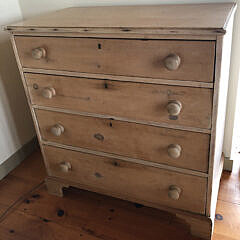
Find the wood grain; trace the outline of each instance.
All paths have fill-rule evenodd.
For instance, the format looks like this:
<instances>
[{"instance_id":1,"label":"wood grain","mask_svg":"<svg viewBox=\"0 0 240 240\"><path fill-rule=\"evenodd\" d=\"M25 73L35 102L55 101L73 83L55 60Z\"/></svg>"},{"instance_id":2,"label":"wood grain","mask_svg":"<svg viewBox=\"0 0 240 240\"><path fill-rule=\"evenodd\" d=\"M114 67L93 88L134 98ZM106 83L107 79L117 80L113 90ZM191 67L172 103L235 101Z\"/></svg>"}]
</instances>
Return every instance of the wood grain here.
<instances>
[{"instance_id":1,"label":"wood grain","mask_svg":"<svg viewBox=\"0 0 240 240\"><path fill-rule=\"evenodd\" d=\"M240 205L236 204L234 204L220 200L218 200L218 204L216 210L217 218L215 221L215 228L214 230L216 234L217 235L213 237L213 240L235 240L239 239L240 235L239 230L240 220L239 216L240 212Z\"/></svg>"},{"instance_id":2,"label":"wood grain","mask_svg":"<svg viewBox=\"0 0 240 240\"><path fill-rule=\"evenodd\" d=\"M93 233L103 239L110 238L130 240L135 239L142 240L149 239L153 240L158 239L164 240L167 238L173 240L183 239L192 240L201 240L189 235L189 227L182 221L173 214L140 205L94 193L73 188L65 191L64 198L56 197L48 194L44 186L30 194L7 216L3 227L0 222L0 235L2 239L18 240L35 239L44 235L46 240L51 239L51 236L57 236L60 227L63 236L71 231L80 233L88 240ZM215 227L212 240L238 240L239 236L238 225L239 227L238 206L235 201L239 195L239 174L238 166L234 166L234 173L230 175L228 172L224 172L220 188L220 196L223 201L218 201L217 213L223 215L223 220L215 220ZM0 203L0 212L5 210L8 203L12 201L12 195L6 194L9 190L9 182L8 178L10 177L12 182L12 192L16 193L17 198L21 197L24 192L18 191L19 186L18 184L19 180L25 184L28 192L32 187L28 185L30 181L21 181L25 178L38 183L44 179L44 174L39 174L39 169L44 170L43 160L40 152L36 152L6 177L7 181L1 185L1 195L6 197L2 205ZM196 223L196 230L200 230L199 226L204 226L203 222ZM63 210L63 215L58 217L59 210ZM19 178L11 178L13 176L17 176ZM31 231L33 227L36 231Z\"/></svg>"},{"instance_id":3,"label":"wood grain","mask_svg":"<svg viewBox=\"0 0 240 240\"><path fill-rule=\"evenodd\" d=\"M188 81L184 81L167 79L155 78L142 77L122 76L118 76L107 74L103 74L85 73L69 71L53 70L40 69L28 68L23 68L23 72L25 73L29 73L53 75L63 76L76 77L95 79L110 80L127 82L148 83L159 84L163 85L180 86L194 87L205 88L213 88L213 83L204 82Z\"/></svg>"},{"instance_id":4,"label":"wood grain","mask_svg":"<svg viewBox=\"0 0 240 240\"><path fill-rule=\"evenodd\" d=\"M165 205L164 209L173 213L189 224L191 232L196 235L209 239L215 212L215 205L221 168L220 160L224 125L224 114L227 85L227 81L221 81L228 78L228 53L231 45L223 44L223 62L221 66L222 35L228 30L227 40L230 44L231 30L226 28L229 19L231 27L232 20L230 16L233 11L235 4L226 4L215 4L127 7L74 8L48 15L43 22L41 17L31 21L7 27L10 32L18 34L13 42L14 49L38 135L42 148L44 143L77 149L74 154L89 155L90 151L97 152L101 157L94 155L95 158L106 158L128 166L131 172L136 168L129 166L136 166L156 172L172 173L174 178L180 175L188 178L201 179L206 183L201 193L207 203L205 207L196 207L204 216L192 214ZM172 84L178 86L208 88L214 88L212 124L205 128L198 128L186 125L170 125L161 120L162 126L157 126L155 122L129 119L118 116L118 120L111 120L108 115L76 111L45 106L31 105L29 94L25 80L24 71L75 76L100 78L104 81L118 81L122 79L125 83L129 81L167 85ZM51 227L45 232L38 229L39 220L37 216L34 226L38 237L50 238L65 238L65 232L58 235L59 228ZM59 178L48 177L49 181L55 181L51 188L48 181L48 187L52 193L54 188L61 195L62 186L84 187L83 185ZM6 195L0 196L2 206L8 197L14 199L25 190L24 184L30 182L29 186L33 186L31 180L18 181L17 187L19 191L13 192L11 186ZM178 159L167 159L165 155L169 144L178 144L183 150ZM166 69L166 57L175 54L179 66L176 70L170 71ZM55 124L64 125L64 129L59 136L52 137L50 130ZM19 240L32 237L28 232L24 234L24 224L17 228ZM161 175L153 173L145 176L154 188L155 179L161 179ZM1 238L12 238L12 230L1 225L0 228L6 230ZM152 207L159 207L149 202L139 199L140 202ZM114 196L129 200L134 199L116 193ZM109 234L107 239L111 239L121 236L117 234ZM103 226L102 222L90 230L97 230ZM7 227L11 223L17 224L19 217L15 216L16 222L9 220ZM187 183L190 189L192 185L202 185L193 183L189 179ZM107 12L113 10L109 15L95 14ZM38 126L38 114L41 119L40 130ZM97 191L94 187L89 185L87 189ZM187 207L191 208L196 202L192 201ZM45 157L45 163L49 171L49 163ZM16 182L19 178L14 176L11 182ZM35 112L36 107L50 110L36 110L37 118ZM199 191L197 186L189 192ZM109 194L107 190L101 189L102 193ZM62 25L55 24L61 18ZM86 12L82 14L71 14L82 11ZM48 92L45 96L55 95ZM123 161L117 159L120 154ZM91 168L85 167L86 173ZM124 234L120 239L127 239ZM140 179L139 170L136 177ZM113 20L106 23L109 17ZM97 173L94 177L102 177ZM58 110L66 113L56 113ZM80 153L82 148L86 153ZM136 193L142 196L140 190ZM145 236L144 240L152 237ZM96 16L100 19L96 23ZM136 164L137 160L143 162ZM219 236L224 236L220 231ZM124 181L129 178L125 176ZM192 199L188 198L186 203Z\"/></svg>"},{"instance_id":5,"label":"wood grain","mask_svg":"<svg viewBox=\"0 0 240 240\"><path fill-rule=\"evenodd\" d=\"M228 20L228 18L232 8L234 7L234 3L214 3L210 4L192 4L182 5L178 4L168 5L138 6L124 6L92 7L70 8L30 19L19 23L11 25L7 28L11 29L19 27L26 28L36 28L40 29L49 28L78 28L82 27L99 28L144 28L160 28L173 30L176 29L217 29L220 31L224 29Z\"/></svg>"},{"instance_id":6,"label":"wood grain","mask_svg":"<svg viewBox=\"0 0 240 240\"><path fill-rule=\"evenodd\" d=\"M40 129L41 135L43 140L90 149L98 151L113 153L121 155L154 162L164 163L170 165L207 172L208 158L209 135L207 134L188 132L139 124L125 122L107 119L103 119L48 111L35 109ZM180 145L182 149L181 156L177 159L170 158L168 155L168 146L175 143ZM57 137L51 133L51 128L56 124L60 124L65 128L64 132L61 136Z\"/></svg>"},{"instance_id":7,"label":"wood grain","mask_svg":"<svg viewBox=\"0 0 240 240\"><path fill-rule=\"evenodd\" d=\"M239 227L240 221L239 217L240 211L240 189L239 184L240 176L239 174L240 170L240 166L239 155L234 161L233 168L232 172L224 171L221 180L216 211L217 217L216 215L214 229L213 240L238 240L240 237Z\"/></svg>"},{"instance_id":8,"label":"wood grain","mask_svg":"<svg viewBox=\"0 0 240 240\"><path fill-rule=\"evenodd\" d=\"M229 20L229 22L226 35L217 38L216 47L216 55L215 78L216 80L214 86L213 106L212 127L209 160L209 171L210 175L208 183L207 210L207 215L212 217L214 219L215 212L218 192L219 187L220 173L223 164L221 160L223 149L225 123L227 100L228 88L229 76L229 72L231 56L232 32L233 27L234 13Z\"/></svg>"},{"instance_id":9,"label":"wood grain","mask_svg":"<svg viewBox=\"0 0 240 240\"><path fill-rule=\"evenodd\" d=\"M222 177L221 180L221 185L219 192L218 199L224 202L230 202L240 206L240 177L239 172L231 173L233 172L226 172L228 171L224 172ZM237 158L236 161L239 161Z\"/></svg>"},{"instance_id":10,"label":"wood grain","mask_svg":"<svg viewBox=\"0 0 240 240\"><path fill-rule=\"evenodd\" d=\"M96 155L113 159L121 160L125 161L140 164L144 164L142 165L153 167L167 170L177 172L184 174L208 178L208 173L201 172L199 171L182 168L176 167L171 165L167 165L163 163L160 163L143 160L138 159L134 158L130 158L125 156L113 154L111 153L102 152L79 147L75 147L73 146L60 144L55 142L52 142L41 140L42 145L46 145L50 146L64 149L83 153Z\"/></svg>"},{"instance_id":11,"label":"wood grain","mask_svg":"<svg viewBox=\"0 0 240 240\"><path fill-rule=\"evenodd\" d=\"M46 219L37 216L27 215L23 212L16 211L7 218L7 219L0 224L0 236L2 239L15 240L15 239L22 240L40 240L45 239L50 240L63 239L67 239L71 240L78 239L82 236L82 239L91 240L97 240L101 239L78 229L68 228L63 225L60 225Z\"/></svg>"},{"instance_id":12,"label":"wood grain","mask_svg":"<svg viewBox=\"0 0 240 240\"><path fill-rule=\"evenodd\" d=\"M211 129L207 129L201 128L192 127L180 125L171 124L152 122L148 121L134 120L128 118L118 117L110 115L103 115L95 113L82 112L65 109L58 108L54 107L41 106L37 105L32 105L32 108L35 109L45 110L49 111L58 112L83 116L91 117L95 117L99 118L104 119L116 120L121 121L134 123L148 125L158 127L168 128L171 129L188 131L193 132L204 133L209 134L211 133Z\"/></svg>"},{"instance_id":13,"label":"wood grain","mask_svg":"<svg viewBox=\"0 0 240 240\"><path fill-rule=\"evenodd\" d=\"M9 207L17 201L22 196L26 194L33 188L41 182L46 176L46 170L42 162L42 157L39 151L33 154L19 165L17 169L12 171L8 176L0 181L0 203ZM33 159L37 159L34 162Z\"/></svg>"},{"instance_id":14,"label":"wood grain","mask_svg":"<svg viewBox=\"0 0 240 240\"><path fill-rule=\"evenodd\" d=\"M171 34L169 30L157 29L145 29L145 31L142 29L136 29L129 31L124 31L124 29L99 29L101 28L95 29L90 28L66 29L46 28L42 29L32 28L19 28L16 30L12 29L8 31L16 36L35 36L68 37L77 37L94 38L127 39L158 39L165 40L170 39L181 40L185 39L186 40L211 40L215 41L217 36L222 35L221 31L216 33L216 31L212 29L213 30L204 30L206 31L201 30L195 31L191 30L174 30L175 34Z\"/></svg>"},{"instance_id":15,"label":"wood grain","mask_svg":"<svg viewBox=\"0 0 240 240\"><path fill-rule=\"evenodd\" d=\"M128 200L134 199L156 204L169 206L175 208L182 209L199 213L204 213L205 209L205 201L206 179L204 178L181 174L149 167L139 164L129 163L124 161L96 156L47 146L45 146L44 149L45 155L49 164L50 176L54 176L69 181L76 182L90 190L94 189L98 192L108 192L109 195L118 196L127 196ZM182 189L179 200L171 200L168 195L169 188L171 185L175 185ZM64 161L70 163L72 168L69 172L65 173L61 171L59 164ZM193 188L194 190L194 194L192 194Z\"/></svg>"},{"instance_id":16,"label":"wood grain","mask_svg":"<svg viewBox=\"0 0 240 240\"><path fill-rule=\"evenodd\" d=\"M40 133L39 131L37 122L34 110L32 107L28 90L26 84L26 83L22 66L20 62L20 60L17 49L14 35L11 35L11 41L13 48L14 53L21 77L21 78L23 85L25 93L27 98L27 102L30 109L33 120L34 125L36 132L37 137L39 142L40 142L41 136L40 138ZM40 148L41 150L42 146L40 143ZM46 161L45 164L47 164ZM44 155L43 158L44 160Z\"/></svg>"},{"instance_id":17,"label":"wood grain","mask_svg":"<svg viewBox=\"0 0 240 240\"><path fill-rule=\"evenodd\" d=\"M176 239L180 236L184 239L199 240L197 238L190 236L189 230L189 226L174 215L166 212L150 208L105 196L89 192L76 189L70 189L66 191L64 198L55 197L48 194L44 185L41 188L26 196L18 206L11 211L0 225L0 238L13 240L40 239L52 240L61 237L69 239L74 239L79 238L88 240L97 239L114 239L118 240L122 239L131 240L139 239L144 240L147 238L152 240L159 239L163 240L167 238ZM21 176L24 178L24 172L32 172L33 177L35 173L35 182L44 180L38 173L38 167L43 168L43 162L40 152L30 157L26 162L14 171L14 175ZM6 183L1 190L2 195L7 190L8 186Z\"/></svg>"},{"instance_id":18,"label":"wood grain","mask_svg":"<svg viewBox=\"0 0 240 240\"><path fill-rule=\"evenodd\" d=\"M178 41L150 40L146 41L138 40L103 39L79 38L33 37L16 36L15 39L22 66L30 68L73 71L81 72L98 73L118 75L146 77L170 79L209 82L213 81L215 47L214 41ZM182 62L178 70L174 71L169 71L164 65L164 60L168 55L173 53L178 54L182 60ZM36 48L44 48L46 51L46 57L39 60L33 59L31 51Z\"/></svg>"},{"instance_id":19,"label":"wood grain","mask_svg":"<svg viewBox=\"0 0 240 240\"><path fill-rule=\"evenodd\" d=\"M212 89L180 87L151 84L132 83L115 81L96 79L91 79L71 77L42 75L42 74L27 74L25 76L32 104L42 106L46 106L85 112L122 117L134 120L142 120L150 122L164 123L211 129ZM178 118L170 118L167 109L168 103L175 100L181 102L182 108ZM50 88L55 90L56 94L50 99L43 97L43 91Z\"/></svg>"}]
</instances>

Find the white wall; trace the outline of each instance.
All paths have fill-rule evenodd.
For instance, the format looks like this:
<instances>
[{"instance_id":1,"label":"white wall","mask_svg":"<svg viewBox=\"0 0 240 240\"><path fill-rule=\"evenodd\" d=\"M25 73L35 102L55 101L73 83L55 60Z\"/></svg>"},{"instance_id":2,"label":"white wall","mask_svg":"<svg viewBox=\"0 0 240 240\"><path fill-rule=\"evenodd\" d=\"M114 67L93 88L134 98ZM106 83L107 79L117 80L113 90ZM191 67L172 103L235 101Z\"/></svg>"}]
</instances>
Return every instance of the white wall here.
<instances>
[{"instance_id":1,"label":"white wall","mask_svg":"<svg viewBox=\"0 0 240 240\"><path fill-rule=\"evenodd\" d=\"M35 134L29 110L28 109L19 73L15 60L9 38L9 34L2 30L2 26L22 19L22 15L18 0L0 0L0 27L1 25L0 34L0 164L2 163L18 150L23 145L32 139Z\"/></svg>"},{"instance_id":2,"label":"white wall","mask_svg":"<svg viewBox=\"0 0 240 240\"><path fill-rule=\"evenodd\" d=\"M132 5L155 4L185 3L193 3L216 2L233 2L233 0L207 0L203 1L199 0L167 0L126 0L107 0L103 1L97 0L59 0L55 1L43 0L39 1L25 0L19 0L20 7L22 11L23 17L24 19L33 16L52 11L68 7L77 6L86 6L109 5ZM240 44L238 44L240 41L240 27L239 29L240 21L240 12L238 8L235 15L234 30L232 51L233 53L231 63L231 69L229 89L228 107L227 112L226 126L224 148L224 152L227 157L231 157L232 139L233 135L234 123L236 130L236 125L235 123L239 120L236 120L236 104L237 92L240 91L238 87L239 72L240 64L238 60L240 53ZM240 119L240 108L239 113L238 119ZM235 1L240 3L240 0ZM240 126L240 124L236 124Z\"/></svg>"},{"instance_id":3,"label":"white wall","mask_svg":"<svg viewBox=\"0 0 240 240\"><path fill-rule=\"evenodd\" d=\"M51 1L47 0L36 1L30 0L19 0L20 5L24 19L44 13L48 12L69 7L80 6L94 6L121 5L138 5L163 4L180 3L178 4L185 3L194 3L217 2L233 2L233 0L54 0Z\"/></svg>"},{"instance_id":4,"label":"white wall","mask_svg":"<svg viewBox=\"0 0 240 240\"><path fill-rule=\"evenodd\" d=\"M239 93L240 95L239 81L239 77L240 63L239 59L240 53L240 27L239 29L240 23L240 11L239 6L235 14L235 19L233 33L232 52L230 72L230 79L228 96L228 100L226 120L225 137L224 148L224 152L226 156L233 160L239 158L237 155L240 150L240 100ZM238 0L238 5L240 2L240 0Z\"/></svg>"}]
</instances>

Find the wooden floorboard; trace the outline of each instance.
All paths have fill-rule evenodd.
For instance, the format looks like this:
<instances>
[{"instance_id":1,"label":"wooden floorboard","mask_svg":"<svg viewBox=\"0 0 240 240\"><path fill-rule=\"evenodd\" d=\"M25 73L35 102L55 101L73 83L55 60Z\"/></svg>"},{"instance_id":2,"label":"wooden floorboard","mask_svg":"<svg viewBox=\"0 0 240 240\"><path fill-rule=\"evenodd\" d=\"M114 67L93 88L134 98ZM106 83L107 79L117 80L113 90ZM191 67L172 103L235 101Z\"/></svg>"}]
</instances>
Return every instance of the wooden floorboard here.
<instances>
[{"instance_id":1,"label":"wooden floorboard","mask_svg":"<svg viewBox=\"0 0 240 240\"><path fill-rule=\"evenodd\" d=\"M239 240L240 238L240 180L240 159L236 159L234 162L233 171L231 172L224 171L221 180L216 212L215 227L214 229L213 240Z\"/></svg>"},{"instance_id":2,"label":"wooden floorboard","mask_svg":"<svg viewBox=\"0 0 240 240\"><path fill-rule=\"evenodd\" d=\"M240 204L240 176L237 172L233 172L231 175L231 172L224 172L224 173L221 179L221 187L219 193L218 199L224 201L230 202L231 203ZM234 171L236 171L235 169Z\"/></svg>"},{"instance_id":3,"label":"wooden floorboard","mask_svg":"<svg viewBox=\"0 0 240 240\"><path fill-rule=\"evenodd\" d=\"M98 194L72 188L66 190L63 198L56 197L48 194L43 181L46 175L45 170L40 152L36 152L0 182L0 227L0 239L28 240L48 240L65 239L69 240L73 239L94 240L100 239L107 240L161 240L165 239L174 240L198 240L189 234L189 230L171 214L158 210ZM238 176L236 173L231 176L224 172L221 184L221 189L217 208L218 218L215 223L214 240L240 240L240 234L238 230L240 209L239 200ZM230 192L232 197L227 196Z\"/></svg>"},{"instance_id":4,"label":"wooden floorboard","mask_svg":"<svg viewBox=\"0 0 240 240\"><path fill-rule=\"evenodd\" d=\"M215 225L215 231L219 236L220 234L223 240L225 236L227 240L229 238L232 239L240 239L240 205L236 204L234 204L220 200L218 200L217 213L221 215L221 217L217 216L220 220L216 220Z\"/></svg>"},{"instance_id":5,"label":"wooden floorboard","mask_svg":"<svg viewBox=\"0 0 240 240\"><path fill-rule=\"evenodd\" d=\"M73 240L79 239L90 240L96 240L101 238L99 238L87 233L80 229L75 229L61 225L57 224L54 222L37 216L33 216L16 210L3 221L0 226L0 239L10 239L41 240L56 240L60 239Z\"/></svg>"}]
</instances>

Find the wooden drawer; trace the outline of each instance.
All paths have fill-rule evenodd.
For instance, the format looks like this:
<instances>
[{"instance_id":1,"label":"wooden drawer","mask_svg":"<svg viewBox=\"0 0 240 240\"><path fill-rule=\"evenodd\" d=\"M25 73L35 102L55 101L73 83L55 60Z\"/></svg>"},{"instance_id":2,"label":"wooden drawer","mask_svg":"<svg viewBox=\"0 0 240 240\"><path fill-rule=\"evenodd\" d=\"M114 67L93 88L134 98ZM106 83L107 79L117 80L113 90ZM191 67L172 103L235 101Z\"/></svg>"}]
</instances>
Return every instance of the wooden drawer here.
<instances>
[{"instance_id":1,"label":"wooden drawer","mask_svg":"<svg viewBox=\"0 0 240 240\"><path fill-rule=\"evenodd\" d=\"M25 76L30 94L32 104L73 110L77 111L94 113L111 116L127 118L133 120L140 120L150 122L164 123L210 129L211 125L212 99L212 89L171 86L152 84L133 83L116 81L70 77L46 75L40 74L25 74ZM168 108L174 102L180 104L180 113L175 114L171 114Z\"/></svg>"},{"instance_id":2,"label":"wooden drawer","mask_svg":"<svg viewBox=\"0 0 240 240\"><path fill-rule=\"evenodd\" d=\"M36 114L39 124L41 135L43 140L100 151L117 154L125 156L164 164L207 172L208 166L209 135L201 133L163 128L114 120L97 118L70 114L61 113L42 110L36 110ZM61 125L64 129L64 131L61 130Z\"/></svg>"},{"instance_id":3,"label":"wooden drawer","mask_svg":"<svg viewBox=\"0 0 240 240\"><path fill-rule=\"evenodd\" d=\"M61 70L94 73L118 75L135 76L155 78L209 82L213 81L215 46L215 41L192 41L170 40L133 40L78 38L40 37L15 36L16 44L21 63L23 67L43 69Z\"/></svg>"},{"instance_id":4,"label":"wooden drawer","mask_svg":"<svg viewBox=\"0 0 240 240\"><path fill-rule=\"evenodd\" d=\"M48 146L44 146L44 151L50 176L59 177L69 182L75 182L80 184L79 187L94 191L111 195L116 197L125 198L134 201L143 201L149 204L160 205L165 205L171 207L195 212L203 214L205 210L206 187L207 183L206 178L178 173L134 163L78 152ZM173 199L169 196L175 196L173 192L169 193L169 189L172 186L176 186L181 189L179 199Z\"/></svg>"}]
</instances>

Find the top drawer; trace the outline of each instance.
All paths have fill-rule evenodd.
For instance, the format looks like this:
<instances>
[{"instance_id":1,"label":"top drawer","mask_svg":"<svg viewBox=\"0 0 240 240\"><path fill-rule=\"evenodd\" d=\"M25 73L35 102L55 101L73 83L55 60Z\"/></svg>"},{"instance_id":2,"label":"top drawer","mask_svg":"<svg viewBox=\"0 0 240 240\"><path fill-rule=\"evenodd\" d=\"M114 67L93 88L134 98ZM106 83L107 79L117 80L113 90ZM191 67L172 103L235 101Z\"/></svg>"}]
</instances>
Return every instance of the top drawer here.
<instances>
[{"instance_id":1,"label":"top drawer","mask_svg":"<svg viewBox=\"0 0 240 240\"><path fill-rule=\"evenodd\" d=\"M215 41L190 41L160 40L106 39L76 38L42 37L34 37L16 36L15 38L19 56L23 67L44 69L73 71L93 73L133 76L181 80L209 82L213 82L214 63L215 45Z\"/></svg>"}]
</instances>

